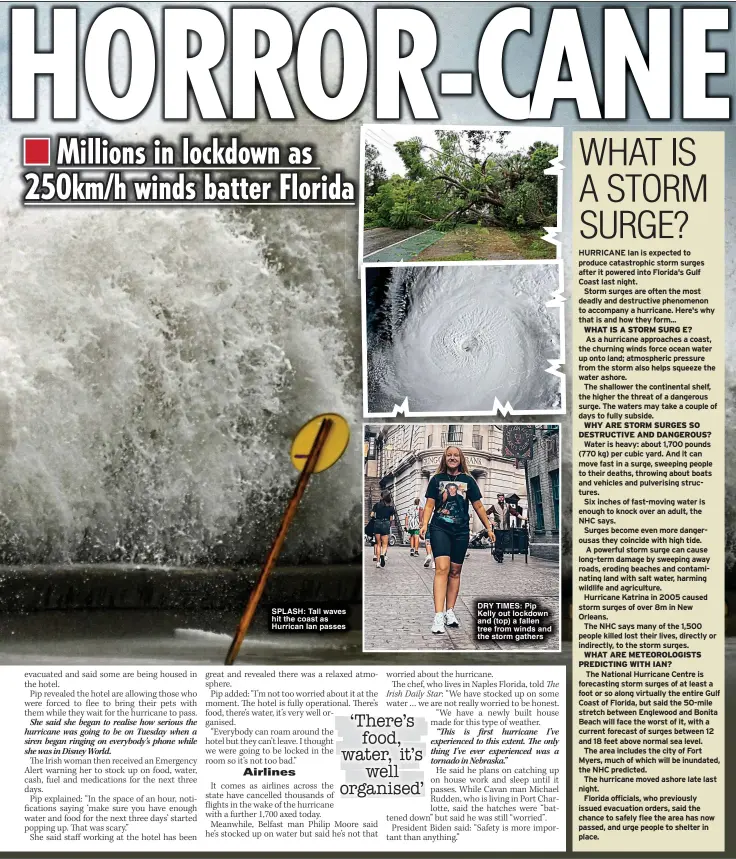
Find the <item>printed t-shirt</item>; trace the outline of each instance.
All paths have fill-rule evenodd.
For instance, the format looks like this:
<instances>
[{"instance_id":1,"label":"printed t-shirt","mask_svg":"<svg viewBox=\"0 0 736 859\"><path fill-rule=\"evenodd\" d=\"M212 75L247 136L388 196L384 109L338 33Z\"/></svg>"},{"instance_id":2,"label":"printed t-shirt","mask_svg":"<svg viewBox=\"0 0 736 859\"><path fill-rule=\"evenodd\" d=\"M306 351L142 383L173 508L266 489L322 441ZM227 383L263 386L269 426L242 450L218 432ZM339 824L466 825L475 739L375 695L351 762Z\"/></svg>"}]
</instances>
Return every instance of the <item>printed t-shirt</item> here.
<instances>
[{"instance_id":1,"label":"printed t-shirt","mask_svg":"<svg viewBox=\"0 0 736 859\"><path fill-rule=\"evenodd\" d=\"M419 514L420 509L417 505L413 506L407 511L408 523L407 527L410 529L417 529L420 527Z\"/></svg>"},{"instance_id":2,"label":"printed t-shirt","mask_svg":"<svg viewBox=\"0 0 736 859\"><path fill-rule=\"evenodd\" d=\"M430 525L433 529L437 527L456 533L466 533L469 528L469 505L482 498L480 490L474 478L467 474L461 473L453 476L446 473L442 473L432 476L426 491L426 498L435 500L435 506Z\"/></svg>"}]
</instances>

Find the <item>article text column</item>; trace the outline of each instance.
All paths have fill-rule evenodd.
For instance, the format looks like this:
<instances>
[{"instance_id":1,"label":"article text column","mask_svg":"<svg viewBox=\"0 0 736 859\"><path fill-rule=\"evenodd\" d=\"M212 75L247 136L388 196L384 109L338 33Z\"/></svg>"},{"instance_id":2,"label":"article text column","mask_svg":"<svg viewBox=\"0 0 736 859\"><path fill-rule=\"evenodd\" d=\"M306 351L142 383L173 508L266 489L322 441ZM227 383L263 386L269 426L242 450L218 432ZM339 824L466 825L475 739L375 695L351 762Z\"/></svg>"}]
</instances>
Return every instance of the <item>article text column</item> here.
<instances>
[{"instance_id":1,"label":"article text column","mask_svg":"<svg viewBox=\"0 0 736 859\"><path fill-rule=\"evenodd\" d=\"M723 851L724 837L724 271L724 154L722 133L574 134L573 138L573 421L574 634L573 651L573 845L576 850Z\"/></svg>"}]
</instances>

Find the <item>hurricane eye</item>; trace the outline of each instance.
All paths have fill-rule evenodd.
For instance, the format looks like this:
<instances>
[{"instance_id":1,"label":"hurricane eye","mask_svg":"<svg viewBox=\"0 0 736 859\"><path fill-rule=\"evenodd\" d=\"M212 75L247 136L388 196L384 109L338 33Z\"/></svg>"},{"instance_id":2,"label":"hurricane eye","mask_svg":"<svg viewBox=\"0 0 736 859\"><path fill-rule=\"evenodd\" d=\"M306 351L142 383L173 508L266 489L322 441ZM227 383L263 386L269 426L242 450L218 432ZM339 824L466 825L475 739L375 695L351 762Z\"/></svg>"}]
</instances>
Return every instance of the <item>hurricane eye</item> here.
<instances>
[{"instance_id":1,"label":"hurricane eye","mask_svg":"<svg viewBox=\"0 0 736 859\"><path fill-rule=\"evenodd\" d=\"M559 408L561 403L561 375L552 371L552 363L559 357L561 315L557 307L548 307L549 297L558 289L558 271L553 265L521 265L505 266L422 266L390 269L390 289L375 292L381 306L381 324L370 318L367 326L368 410L372 413L388 413L405 402L413 411L452 413L460 407L463 411L490 410L498 403L511 405L516 409Z\"/></svg>"}]
</instances>

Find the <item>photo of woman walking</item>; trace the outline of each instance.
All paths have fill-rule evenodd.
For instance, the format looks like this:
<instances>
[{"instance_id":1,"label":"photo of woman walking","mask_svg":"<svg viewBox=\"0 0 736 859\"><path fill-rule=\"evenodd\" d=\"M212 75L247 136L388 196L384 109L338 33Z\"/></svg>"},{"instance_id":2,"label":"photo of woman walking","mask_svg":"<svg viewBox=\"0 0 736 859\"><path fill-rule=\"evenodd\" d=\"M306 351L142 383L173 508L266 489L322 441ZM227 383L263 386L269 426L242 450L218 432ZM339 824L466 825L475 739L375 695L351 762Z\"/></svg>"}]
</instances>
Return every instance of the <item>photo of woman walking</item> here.
<instances>
[{"instance_id":1,"label":"photo of woman walking","mask_svg":"<svg viewBox=\"0 0 736 859\"><path fill-rule=\"evenodd\" d=\"M488 531L492 534L492 526L481 501L482 495L474 478L470 475L465 457L461 449L451 445L445 449L436 472L428 484L420 537L424 538L429 530L435 565L433 588L435 615L431 631L435 634L444 634L445 627L458 628L459 622L454 611L460 587L460 577L468 546L470 521L469 508L470 503Z\"/></svg>"},{"instance_id":2,"label":"photo of woman walking","mask_svg":"<svg viewBox=\"0 0 736 859\"><path fill-rule=\"evenodd\" d=\"M560 647L559 476L559 428L555 425L513 424L454 424L437 421L422 423L364 424L364 455L363 520L371 530L377 521L374 505L386 488L392 493L382 517L395 520L389 538L390 562L380 567L381 549L373 549L366 539L363 551L363 630L365 651L425 653L447 651L555 651ZM551 619L551 630L541 638L528 638L498 626L489 631L483 612L493 601L516 602L530 600L544 606Z\"/></svg>"},{"instance_id":3,"label":"photo of woman walking","mask_svg":"<svg viewBox=\"0 0 736 859\"><path fill-rule=\"evenodd\" d=\"M397 514L392 502L391 494L387 491L382 491L381 500L374 505L372 509L371 517L375 519L375 533L374 559L376 566L385 567L389 540L391 523Z\"/></svg>"}]
</instances>

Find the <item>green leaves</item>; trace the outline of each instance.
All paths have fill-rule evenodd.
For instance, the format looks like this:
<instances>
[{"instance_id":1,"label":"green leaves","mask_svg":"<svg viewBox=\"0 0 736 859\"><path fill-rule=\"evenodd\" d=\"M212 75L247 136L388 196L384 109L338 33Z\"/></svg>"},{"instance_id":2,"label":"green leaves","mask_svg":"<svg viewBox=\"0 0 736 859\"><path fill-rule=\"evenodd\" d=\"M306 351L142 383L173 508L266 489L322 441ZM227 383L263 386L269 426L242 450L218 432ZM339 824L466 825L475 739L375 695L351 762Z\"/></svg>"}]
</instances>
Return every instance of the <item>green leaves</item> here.
<instances>
[{"instance_id":1,"label":"green leaves","mask_svg":"<svg viewBox=\"0 0 736 859\"><path fill-rule=\"evenodd\" d=\"M364 175L364 194L366 198L375 194L382 184L386 182L388 178L386 170L380 160L380 153L377 147L371 144L367 144L365 150Z\"/></svg>"},{"instance_id":2,"label":"green leaves","mask_svg":"<svg viewBox=\"0 0 736 859\"><path fill-rule=\"evenodd\" d=\"M395 176L383 181L370 194L366 172L365 227L390 226L396 228L434 224L443 228L460 223L473 223L530 228L540 227L555 217L557 202L557 177L544 175L557 154L557 147L543 141L537 142L526 151L505 152L507 131L470 130L436 130L437 146L430 146L417 137L397 142L395 148L407 170L404 177ZM376 148L369 145L366 149L366 165L375 163Z\"/></svg>"}]
</instances>

